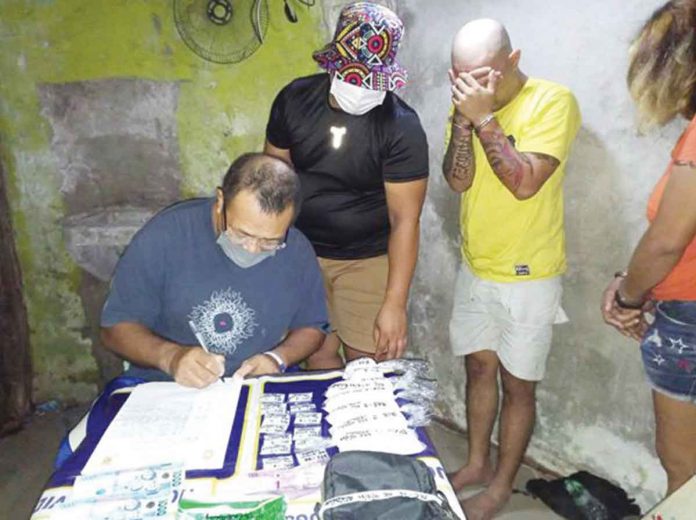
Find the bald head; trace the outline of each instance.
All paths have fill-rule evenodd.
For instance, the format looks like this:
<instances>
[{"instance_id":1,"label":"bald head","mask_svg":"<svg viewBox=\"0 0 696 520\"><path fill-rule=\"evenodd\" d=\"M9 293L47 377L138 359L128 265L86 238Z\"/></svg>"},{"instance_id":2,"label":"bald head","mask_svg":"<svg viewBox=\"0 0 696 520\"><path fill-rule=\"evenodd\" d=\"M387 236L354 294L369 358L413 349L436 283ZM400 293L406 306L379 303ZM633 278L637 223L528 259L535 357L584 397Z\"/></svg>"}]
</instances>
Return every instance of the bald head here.
<instances>
[{"instance_id":1,"label":"bald head","mask_svg":"<svg viewBox=\"0 0 696 520\"><path fill-rule=\"evenodd\" d=\"M498 69L501 61L507 59L512 52L512 48L509 36L504 26L496 20L483 18L471 21L463 26L456 34L452 46L452 64L455 70L466 71L486 66Z\"/></svg>"}]
</instances>

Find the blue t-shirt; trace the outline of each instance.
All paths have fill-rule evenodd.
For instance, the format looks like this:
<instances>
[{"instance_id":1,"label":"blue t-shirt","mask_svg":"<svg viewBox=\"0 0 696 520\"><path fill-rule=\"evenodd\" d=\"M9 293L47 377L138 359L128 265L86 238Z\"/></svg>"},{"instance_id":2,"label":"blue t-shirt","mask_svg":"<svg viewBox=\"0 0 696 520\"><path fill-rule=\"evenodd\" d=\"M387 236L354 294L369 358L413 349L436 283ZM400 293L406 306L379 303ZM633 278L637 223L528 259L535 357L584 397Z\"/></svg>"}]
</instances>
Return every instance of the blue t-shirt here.
<instances>
[{"instance_id":1,"label":"blue t-shirt","mask_svg":"<svg viewBox=\"0 0 696 520\"><path fill-rule=\"evenodd\" d=\"M303 234L294 228L290 228L287 239L287 246L253 267L242 269L229 259L217 244L212 219L213 199L193 199L178 203L158 213L135 235L118 263L101 317L101 326L109 327L121 322L134 322L142 324L159 336L182 345L199 345L188 322L192 321L212 352L226 355L226 375L233 373L244 360L255 354L274 348L290 330L306 327L318 328L325 333L329 330L324 288L314 250ZM159 370L132 366L129 375L151 379L171 379Z\"/></svg>"}]
</instances>

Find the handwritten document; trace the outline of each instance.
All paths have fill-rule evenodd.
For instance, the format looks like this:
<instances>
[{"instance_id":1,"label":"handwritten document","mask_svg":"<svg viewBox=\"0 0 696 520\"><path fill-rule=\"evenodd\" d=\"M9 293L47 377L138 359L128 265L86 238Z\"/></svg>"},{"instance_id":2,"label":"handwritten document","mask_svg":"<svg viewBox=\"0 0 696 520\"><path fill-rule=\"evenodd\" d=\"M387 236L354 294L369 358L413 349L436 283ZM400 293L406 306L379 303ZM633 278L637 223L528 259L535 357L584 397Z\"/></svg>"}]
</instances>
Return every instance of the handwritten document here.
<instances>
[{"instance_id":1,"label":"handwritten document","mask_svg":"<svg viewBox=\"0 0 696 520\"><path fill-rule=\"evenodd\" d=\"M184 387L172 382L155 382L142 384L135 388L111 423L83 469L83 474L88 474L169 463L182 464L186 470L199 469L215 469L222 468L242 384L236 380L229 380L223 383L216 383L202 390Z\"/></svg>"}]
</instances>

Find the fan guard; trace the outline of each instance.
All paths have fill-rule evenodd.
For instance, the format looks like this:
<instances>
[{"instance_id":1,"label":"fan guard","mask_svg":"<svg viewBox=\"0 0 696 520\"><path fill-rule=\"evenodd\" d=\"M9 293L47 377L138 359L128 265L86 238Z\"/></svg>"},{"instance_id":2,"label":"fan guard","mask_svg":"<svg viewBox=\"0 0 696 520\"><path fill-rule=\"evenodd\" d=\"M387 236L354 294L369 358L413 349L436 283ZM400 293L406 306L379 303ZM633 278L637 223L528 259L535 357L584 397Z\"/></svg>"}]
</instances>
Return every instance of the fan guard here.
<instances>
[{"instance_id":1,"label":"fan guard","mask_svg":"<svg viewBox=\"0 0 696 520\"><path fill-rule=\"evenodd\" d=\"M259 48L264 39L268 25L269 14L266 0L174 0L174 18L178 33L189 48L200 57L208 61L223 64L237 63L249 57Z\"/></svg>"}]
</instances>

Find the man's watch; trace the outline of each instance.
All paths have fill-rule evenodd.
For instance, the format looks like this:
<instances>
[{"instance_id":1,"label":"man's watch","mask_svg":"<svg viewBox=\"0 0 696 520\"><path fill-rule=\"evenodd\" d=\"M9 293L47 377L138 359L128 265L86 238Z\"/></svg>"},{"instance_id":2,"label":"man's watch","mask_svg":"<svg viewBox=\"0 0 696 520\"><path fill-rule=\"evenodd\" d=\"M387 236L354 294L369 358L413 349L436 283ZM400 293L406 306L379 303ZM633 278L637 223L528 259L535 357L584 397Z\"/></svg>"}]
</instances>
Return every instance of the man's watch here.
<instances>
[{"instance_id":1,"label":"man's watch","mask_svg":"<svg viewBox=\"0 0 696 520\"><path fill-rule=\"evenodd\" d=\"M271 358L275 361L279 368L280 373L284 373L286 371L287 367L281 356L276 353L272 351L267 351L263 353L263 354Z\"/></svg>"}]
</instances>

